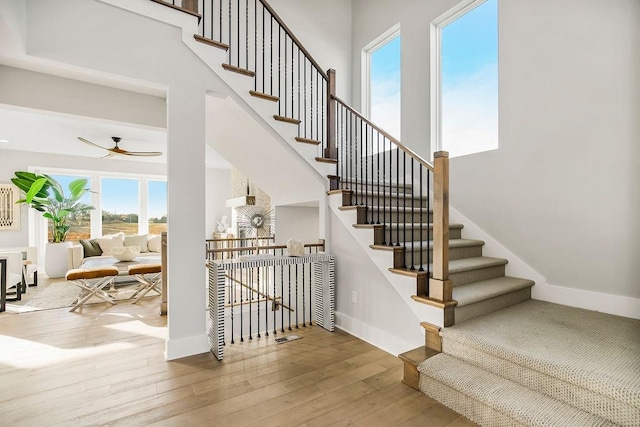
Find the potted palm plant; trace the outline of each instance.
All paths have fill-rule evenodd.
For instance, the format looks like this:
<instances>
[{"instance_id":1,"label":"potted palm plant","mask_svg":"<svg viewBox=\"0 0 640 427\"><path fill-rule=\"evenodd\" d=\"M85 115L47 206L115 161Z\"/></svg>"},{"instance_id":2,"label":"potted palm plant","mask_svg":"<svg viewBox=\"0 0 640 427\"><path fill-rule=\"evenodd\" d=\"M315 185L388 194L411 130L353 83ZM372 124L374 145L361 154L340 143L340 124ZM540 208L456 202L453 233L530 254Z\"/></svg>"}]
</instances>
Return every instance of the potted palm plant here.
<instances>
[{"instance_id":1,"label":"potted palm plant","mask_svg":"<svg viewBox=\"0 0 640 427\"><path fill-rule=\"evenodd\" d=\"M79 215L95 207L81 203L81 198L91 189L87 188L88 179L77 179L68 184L69 195L65 194L65 191L58 181L47 175L40 175L19 170L12 179L13 184L25 193L25 197L15 202L27 205L41 213L43 217L52 222L52 240L48 243L45 253L45 271L50 278L63 277L67 268L67 253L71 243L66 241L67 234L70 228L69 221Z\"/></svg>"}]
</instances>

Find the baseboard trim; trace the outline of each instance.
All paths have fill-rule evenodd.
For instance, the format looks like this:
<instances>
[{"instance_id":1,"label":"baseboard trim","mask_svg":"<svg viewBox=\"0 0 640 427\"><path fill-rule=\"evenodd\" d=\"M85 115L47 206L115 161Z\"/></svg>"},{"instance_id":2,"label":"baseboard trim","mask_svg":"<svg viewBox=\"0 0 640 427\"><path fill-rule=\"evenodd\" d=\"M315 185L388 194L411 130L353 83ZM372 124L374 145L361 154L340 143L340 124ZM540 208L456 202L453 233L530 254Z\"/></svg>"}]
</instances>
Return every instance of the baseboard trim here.
<instances>
[{"instance_id":1,"label":"baseboard trim","mask_svg":"<svg viewBox=\"0 0 640 427\"><path fill-rule=\"evenodd\" d=\"M168 361L190 356L209 352L210 350L207 334L203 334L184 338L169 340L166 341L165 352L165 359Z\"/></svg>"},{"instance_id":2,"label":"baseboard trim","mask_svg":"<svg viewBox=\"0 0 640 427\"><path fill-rule=\"evenodd\" d=\"M636 319L640 319L640 299L579 289L553 285L546 283L540 285L536 284L532 289L532 298L538 300L565 305Z\"/></svg>"},{"instance_id":3,"label":"baseboard trim","mask_svg":"<svg viewBox=\"0 0 640 427\"><path fill-rule=\"evenodd\" d=\"M395 356L415 348L424 344L424 338L419 335L421 339L413 343L403 340L392 334L369 325L361 321L339 312L335 312L336 328L340 329ZM423 332L422 328L418 328L422 334Z\"/></svg>"}]
</instances>

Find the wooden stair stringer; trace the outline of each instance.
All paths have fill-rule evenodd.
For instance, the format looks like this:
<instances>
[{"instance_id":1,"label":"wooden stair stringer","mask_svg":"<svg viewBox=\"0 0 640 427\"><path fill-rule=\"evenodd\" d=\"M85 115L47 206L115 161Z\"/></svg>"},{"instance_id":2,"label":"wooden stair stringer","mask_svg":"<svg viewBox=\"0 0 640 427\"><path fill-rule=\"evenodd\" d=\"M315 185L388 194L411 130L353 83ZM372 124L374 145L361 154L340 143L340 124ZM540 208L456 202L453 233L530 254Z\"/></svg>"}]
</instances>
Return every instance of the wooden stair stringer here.
<instances>
[{"instance_id":1,"label":"wooden stair stringer","mask_svg":"<svg viewBox=\"0 0 640 427\"><path fill-rule=\"evenodd\" d=\"M369 247L373 242L374 230L369 228L356 228L352 226L357 222L357 209L340 209L342 206L342 195L337 192L334 192L328 195L329 206L333 213L339 218L341 222L357 242L362 249L364 254L370 258L392 287L401 298L406 302L407 306L421 321L425 321L438 326L443 326L444 318L443 310L438 307L416 303L412 297L416 295L417 282L415 277L393 273L388 268L393 265L394 256L392 251L373 250ZM408 327L415 327L415 325L408 325Z\"/></svg>"}]
</instances>

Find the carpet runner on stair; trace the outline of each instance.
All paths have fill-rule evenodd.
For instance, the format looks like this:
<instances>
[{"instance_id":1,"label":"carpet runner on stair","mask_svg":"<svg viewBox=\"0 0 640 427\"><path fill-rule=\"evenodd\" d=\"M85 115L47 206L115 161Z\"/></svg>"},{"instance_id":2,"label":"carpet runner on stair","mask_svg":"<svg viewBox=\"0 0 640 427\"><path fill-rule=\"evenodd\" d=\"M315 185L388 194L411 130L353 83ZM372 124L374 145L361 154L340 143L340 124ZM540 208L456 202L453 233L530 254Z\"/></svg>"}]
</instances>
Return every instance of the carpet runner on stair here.
<instances>
[{"instance_id":1,"label":"carpet runner on stair","mask_svg":"<svg viewBox=\"0 0 640 427\"><path fill-rule=\"evenodd\" d=\"M424 361L419 366L421 391L482 425L541 425L562 426L611 425L640 426L640 321L533 300L529 300L473 320L442 330L443 353Z\"/></svg>"}]
</instances>

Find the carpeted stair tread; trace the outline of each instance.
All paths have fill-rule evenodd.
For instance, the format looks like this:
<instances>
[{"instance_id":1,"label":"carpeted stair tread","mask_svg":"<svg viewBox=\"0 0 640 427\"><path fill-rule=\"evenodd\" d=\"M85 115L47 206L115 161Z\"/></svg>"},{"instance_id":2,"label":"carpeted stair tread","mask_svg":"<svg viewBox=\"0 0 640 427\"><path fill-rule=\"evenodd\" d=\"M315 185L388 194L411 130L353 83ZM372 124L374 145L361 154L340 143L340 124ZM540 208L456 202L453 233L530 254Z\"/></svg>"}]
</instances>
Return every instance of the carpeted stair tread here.
<instances>
[{"instance_id":1,"label":"carpeted stair tread","mask_svg":"<svg viewBox=\"0 0 640 427\"><path fill-rule=\"evenodd\" d=\"M462 307L522 289L533 286L536 282L526 279L504 276L495 278L454 287L453 292L453 299L459 302L457 307Z\"/></svg>"},{"instance_id":2,"label":"carpeted stair tread","mask_svg":"<svg viewBox=\"0 0 640 427\"><path fill-rule=\"evenodd\" d=\"M417 200L421 199L427 201L427 195L421 197L417 194L412 195L409 193L403 193L393 192L386 191L378 193L377 191L371 191L368 190L364 191L358 191L357 194L358 198L365 197L371 197L391 199L400 198L413 199ZM352 197L355 197L356 193L355 190Z\"/></svg>"},{"instance_id":3,"label":"carpeted stair tread","mask_svg":"<svg viewBox=\"0 0 640 427\"><path fill-rule=\"evenodd\" d=\"M458 248L467 247L482 246L486 243L482 240L468 239L449 239L449 248ZM433 245L433 241L421 241L416 242L405 242L400 244L405 247L406 250L418 250L422 247L424 249L432 249Z\"/></svg>"},{"instance_id":4,"label":"carpeted stair tread","mask_svg":"<svg viewBox=\"0 0 640 427\"><path fill-rule=\"evenodd\" d=\"M443 351L482 368L563 401L573 406L589 411L620 425L635 426L640 425L640 320L631 319L534 300L530 300L442 330Z\"/></svg>"},{"instance_id":5,"label":"carpeted stair tread","mask_svg":"<svg viewBox=\"0 0 640 427\"><path fill-rule=\"evenodd\" d=\"M345 178L344 177L340 178L340 183L348 183L355 184L357 181L357 185L372 186L376 188L380 185L380 188L387 187L391 187L411 189L413 186L411 183L399 184L395 182L385 181L380 182L371 180L364 180L360 179L356 180L355 178Z\"/></svg>"},{"instance_id":6,"label":"carpeted stair tread","mask_svg":"<svg viewBox=\"0 0 640 427\"><path fill-rule=\"evenodd\" d=\"M419 386L420 390L461 414L482 425L509 426L516 425L539 426L574 426L578 427L591 426L606 426L611 424L602 418L578 409L554 399L443 353L430 358L418 365L420 376Z\"/></svg>"},{"instance_id":7,"label":"carpeted stair tread","mask_svg":"<svg viewBox=\"0 0 640 427\"><path fill-rule=\"evenodd\" d=\"M412 206L405 207L401 206L397 207L395 206L391 207L387 206L384 210L384 212L382 206L380 206L380 218L385 211L387 215L391 212L404 212L411 213L409 212L418 213L433 213L433 209L428 209L425 207L422 208L418 207L410 207ZM369 210L376 211L378 210L378 206L365 205Z\"/></svg>"},{"instance_id":8,"label":"carpeted stair tread","mask_svg":"<svg viewBox=\"0 0 640 427\"><path fill-rule=\"evenodd\" d=\"M449 260L449 275L453 274L476 270L486 268L505 265L508 263L508 260L502 258L486 257L483 256L479 257L474 257L455 260ZM422 266L423 270L427 271L432 271L432 264ZM418 269L420 266L416 264L415 268Z\"/></svg>"},{"instance_id":9,"label":"carpeted stair tread","mask_svg":"<svg viewBox=\"0 0 640 427\"><path fill-rule=\"evenodd\" d=\"M418 223L407 223L409 224L401 223L384 223L383 225L388 229L394 229L392 230L401 229L399 230L406 229L413 229L417 231L421 228L424 230L428 228L433 229L433 223L423 223L422 226ZM464 229L464 224L453 223L448 225L450 229Z\"/></svg>"}]
</instances>

